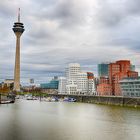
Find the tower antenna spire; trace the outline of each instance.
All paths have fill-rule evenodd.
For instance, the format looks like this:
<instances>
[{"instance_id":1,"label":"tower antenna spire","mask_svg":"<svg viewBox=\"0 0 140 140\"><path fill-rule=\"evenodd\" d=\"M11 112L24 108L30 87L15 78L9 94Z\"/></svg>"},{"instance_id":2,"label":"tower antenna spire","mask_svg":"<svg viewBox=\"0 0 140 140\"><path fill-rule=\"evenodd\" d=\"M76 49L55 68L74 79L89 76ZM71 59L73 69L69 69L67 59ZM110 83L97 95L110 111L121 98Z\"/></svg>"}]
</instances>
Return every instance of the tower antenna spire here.
<instances>
[{"instance_id":1,"label":"tower antenna spire","mask_svg":"<svg viewBox=\"0 0 140 140\"><path fill-rule=\"evenodd\" d=\"M20 22L20 8L18 8L18 22Z\"/></svg>"}]
</instances>

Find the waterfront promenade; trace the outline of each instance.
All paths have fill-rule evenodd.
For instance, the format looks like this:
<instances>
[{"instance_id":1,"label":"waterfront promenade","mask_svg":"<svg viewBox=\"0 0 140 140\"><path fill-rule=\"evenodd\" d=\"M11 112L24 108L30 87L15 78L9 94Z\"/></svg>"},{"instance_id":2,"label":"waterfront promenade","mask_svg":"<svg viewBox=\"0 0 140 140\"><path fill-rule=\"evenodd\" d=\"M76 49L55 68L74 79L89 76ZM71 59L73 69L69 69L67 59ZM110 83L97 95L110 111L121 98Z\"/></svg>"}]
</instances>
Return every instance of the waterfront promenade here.
<instances>
[{"instance_id":1,"label":"waterfront promenade","mask_svg":"<svg viewBox=\"0 0 140 140\"><path fill-rule=\"evenodd\" d=\"M76 95L60 94L48 94L48 96L55 96L61 98L68 96L69 97L75 98L77 102L89 103L98 104L113 105L121 106L136 107L140 107L140 97L131 97L115 96L101 96L85 95Z\"/></svg>"}]
</instances>

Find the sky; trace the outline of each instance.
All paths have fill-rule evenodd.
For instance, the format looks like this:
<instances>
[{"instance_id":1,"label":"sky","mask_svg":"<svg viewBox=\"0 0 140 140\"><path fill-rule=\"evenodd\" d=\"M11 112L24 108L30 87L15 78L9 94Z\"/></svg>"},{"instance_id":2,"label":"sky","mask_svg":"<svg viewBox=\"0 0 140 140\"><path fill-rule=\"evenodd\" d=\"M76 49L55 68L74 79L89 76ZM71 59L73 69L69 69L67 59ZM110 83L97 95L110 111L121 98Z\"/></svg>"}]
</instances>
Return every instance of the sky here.
<instances>
[{"instance_id":1,"label":"sky","mask_svg":"<svg viewBox=\"0 0 140 140\"><path fill-rule=\"evenodd\" d=\"M19 6L21 9L21 20L24 24L25 30L21 38L21 80L27 82L28 78L33 78L37 81L42 82L55 75L62 76L66 66L70 63L76 62L81 64L83 70L92 71L97 75L97 64L103 62L111 62L122 59L130 60L136 66L136 70L140 73L140 0L5 0L0 2L0 66L0 80L8 78L13 78L15 58L15 49L16 39L12 29L13 24L17 21L17 13Z\"/></svg>"}]
</instances>

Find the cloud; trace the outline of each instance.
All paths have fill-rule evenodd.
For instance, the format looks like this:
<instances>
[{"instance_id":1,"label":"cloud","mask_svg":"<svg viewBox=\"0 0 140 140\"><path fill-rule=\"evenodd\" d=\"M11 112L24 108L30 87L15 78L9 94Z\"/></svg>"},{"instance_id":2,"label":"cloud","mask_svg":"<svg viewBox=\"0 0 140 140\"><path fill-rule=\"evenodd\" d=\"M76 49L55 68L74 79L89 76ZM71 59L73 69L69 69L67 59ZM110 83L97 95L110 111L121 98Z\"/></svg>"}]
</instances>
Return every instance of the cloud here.
<instances>
[{"instance_id":1,"label":"cloud","mask_svg":"<svg viewBox=\"0 0 140 140\"><path fill-rule=\"evenodd\" d=\"M138 0L133 1L127 0L85 0L40 0L42 1L34 0L12 0L14 1L5 0L0 3L0 26L1 30L0 35L1 42L0 43L0 68L1 66L0 76L4 78L13 77L14 60L16 40L12 28L13 24L17 19L17 11L18 7L21 7L21 20L24 24L25 30L21 38L21 75L22 79L26 80L30 77L37 79L44 79L53 75L62 75L67 64L71 62L77 62L81 64L84 70L90 70L97 74L97 64L103 61L114 61L120 59L130 59L138 68L140 64L139 60L140 58L139 51L140 53L140 40L139 42L140 34L139 30L140 26L140 11L139 7L140 1Z\"/></svg>"},{"instance_id":2,"label":"cloud","mask_svg":"<svg viewBox=\"0 0 140 140\"><path fill-rule=\"evenodd\" d=\"M138 0L133 1L125 0L121 1L121 0L116 1L118 0L112 1L114 0L109 0L103 1L105 0L99 0L98 3L98 8L96 8L96 12L94 10L93 8L93 13L94 11L96 13L96 17L95 17L101 25L108 26L109 28L111 27L115 27L115 29L117 25L121 25L121 21L123 23L126 18L130 18L131 20L131 17L138 16L139 18L140 11L139 7L140 1Z\"/></svg>"}]
</instances>

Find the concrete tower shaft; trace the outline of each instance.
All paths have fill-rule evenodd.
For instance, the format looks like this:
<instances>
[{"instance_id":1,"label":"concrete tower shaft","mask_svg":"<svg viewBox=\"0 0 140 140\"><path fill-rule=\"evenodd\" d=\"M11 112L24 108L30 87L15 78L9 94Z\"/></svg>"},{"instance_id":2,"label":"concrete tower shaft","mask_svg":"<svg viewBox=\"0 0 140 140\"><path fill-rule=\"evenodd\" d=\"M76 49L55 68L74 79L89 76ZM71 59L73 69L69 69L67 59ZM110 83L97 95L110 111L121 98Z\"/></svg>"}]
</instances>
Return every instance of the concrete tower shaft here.
<instances>
[{"instance_id":1,"label":"concrete tower shaft","mask_svg":"<svg viewBox=\"0 0 140 140\"><path fill-rule=\"evenodd\" d=\"M13 28L12 28L16 36L16 47L15 62L14 77L14 91L20 91L20 38L25 29L24 28L23 23L20 22L20 10L19 8L18 17L18 22L15 22Z\"/></svg>"}]
</instances>

